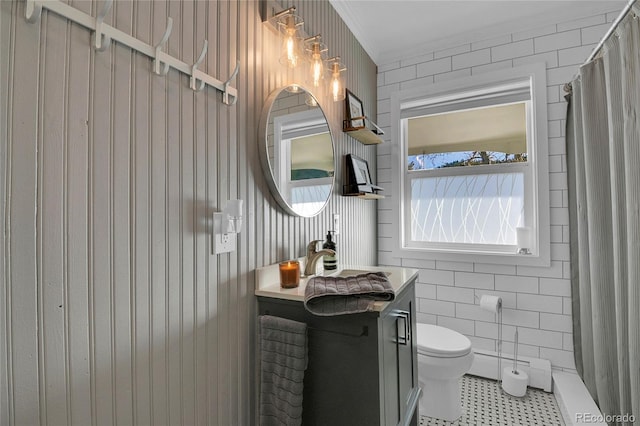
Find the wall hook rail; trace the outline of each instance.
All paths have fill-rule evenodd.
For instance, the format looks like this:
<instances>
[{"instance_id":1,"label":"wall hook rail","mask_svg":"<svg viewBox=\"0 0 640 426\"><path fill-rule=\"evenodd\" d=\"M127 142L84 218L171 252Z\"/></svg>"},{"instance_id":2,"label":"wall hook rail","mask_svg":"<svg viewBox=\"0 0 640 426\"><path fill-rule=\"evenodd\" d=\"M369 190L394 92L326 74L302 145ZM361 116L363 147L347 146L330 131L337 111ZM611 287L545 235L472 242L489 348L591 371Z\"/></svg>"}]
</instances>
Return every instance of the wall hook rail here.
<instances>
[{"instance_id":1,"label":"wall hook rail","mask_svg":"<svg viewBox=\"0 0 640 426\"><path fill-rule=\"evenodd\" d=\"M169 64L162 61L162 55L166 55L162 50L164 46L167 42L169 38L172 31L173 20L170 16L167 19L167 25L164 33L159 43L155 46L154 72L159 75L163 76L167 75L169 68Z\"/></svg>"},{"instance_id":2,"label":"wall hook rail","mask_svg":"<svg viewBox=\"0 0 640 426\"><path fill-rule=\"evenodd\" d=\"M204 46L198 59L194 64L190 65L173 57L162 51L171 35L173 20L169 17L167 21L167 27L159 43L154 46L148 44L105 23L104 19L111 9L114 0L104 0L98 14L94 17L70 6L59 0L25 0L25 19L32 24L38 22L41 16L43 8L55 13L92 31L92 46L99 51L108 49L112 40L147 56L153 60L153 72L159 75L166 75L171 67L190 77L190 87L197 91L203 90L206 85L210 86L223 93L223 102L227 105L233 105L237 102L238 90L230 86L230 82L237 76L239 68L238 62L230 78L224 82L214 78L197 69L206 56L208 48L208 42L204 40Z\"/></svg>"},{"instance_id":3,"label":"wall hook rail","mask_svg":"<svg viewBox=\"0 0 640 426\"><path fill-rule=\"evenodd\" d=\"M202 79L198 86L198 80L196 75L198 70L197 68L202 62L207 53L208 49L208 41L204 40L203 48L198 58L191 68L191 78L190 83L191 89L198 92L203 90L205 83Z\"/></svg>"},{"instance_id":4,"label":"wall hook rail","mask_svg":"<svg viewBox=\"0 0 640 426\"><path fill-rule=\"evenodd\" d=\"M26 0L25 7L25 17L28 23L35 23L40 19L42 10L42 5L40 1L30 0Z\"/></svg>"},{"instance_id":5,"label":"wall hook rail","mask_svg":"<svg viewBox=\"0 0 640 426\"><path fill-rule=\"evenodd\" d=\"M101 52L107 50L111 43L111 37L103 33L104 19L110 10L112 5L113 0L104 0L103 5L98 14L95 21L95 31L92 36L92 38L95 49Z\"/></svg>"},{"instance_id":6,"label":"wall hook rail","mask_svg":"<svg viewBox=\"0 0 640 426\"><path fill-rule=\"evenodd\" d=\"M235 68L228 80L224 82L223 87L224 85L223 96L223 102L228 105L233 105L237 102L237 97L233 97L233 99L229 100L229 89L231 81L239 74L240 61L237 61L236 64Z\"/></svg>"}]
</instances>

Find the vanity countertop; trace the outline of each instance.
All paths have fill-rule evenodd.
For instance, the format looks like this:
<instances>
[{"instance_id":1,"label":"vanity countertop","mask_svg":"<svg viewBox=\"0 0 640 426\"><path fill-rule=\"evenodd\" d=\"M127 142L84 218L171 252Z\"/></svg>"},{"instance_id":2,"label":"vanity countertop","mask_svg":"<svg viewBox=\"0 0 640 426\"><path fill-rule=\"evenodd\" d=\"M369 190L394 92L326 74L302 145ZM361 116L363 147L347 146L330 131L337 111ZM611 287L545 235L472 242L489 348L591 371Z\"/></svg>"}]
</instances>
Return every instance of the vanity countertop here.
<instances>
[{"instance_id":1,"label":"vanity countertop","mask_svg":"<svg viewBox=\"0 0 640 426\"><path fill-rule=\"evenodd\" d=\"M255 296L275 298L304 302L306 283L310 277L304 277L300 279L300 284L297 288L287 289L281 287L280 282L278 264L263 267L256 270L256 285ZM399 294L403 289L405 285L417 277L418 269L384 266L340 265L338 271L324 271L316 275L330 276L338 273L341 271L385 272L396 294ZM377 301L373 307L373 311L382 311L387 302Z\"/></svg>"}]
</instances>

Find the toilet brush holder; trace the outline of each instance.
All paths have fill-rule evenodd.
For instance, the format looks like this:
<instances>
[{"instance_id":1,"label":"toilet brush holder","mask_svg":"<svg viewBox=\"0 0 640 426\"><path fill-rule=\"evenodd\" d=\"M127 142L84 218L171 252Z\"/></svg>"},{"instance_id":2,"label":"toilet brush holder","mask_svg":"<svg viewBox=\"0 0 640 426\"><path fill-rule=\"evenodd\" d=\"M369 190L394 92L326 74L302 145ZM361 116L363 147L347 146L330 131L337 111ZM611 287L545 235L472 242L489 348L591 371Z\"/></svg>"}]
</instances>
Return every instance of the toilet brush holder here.
<instances>
[{"instance_id":1,"label":"toilet brush holder","mask_svg":"<svg viewBox=\"0 0 640 426\"><path fill-rule=\"evenodd\" d=\"M502 387L505 392L513 396L522 397L526 394L528 383L528 374L522 370L518 369L518 331L517 327L514 336L514 350L513 367L505 367L502 372Z\"/></svg>"},{"instance_id":2,"label":"toilet brush holder","mask_svg":"<svg viewBox=\"0 0 640 426\"><path fill-rule=\"evenodd\" d=\"M502 387L504 391L510 395L517 397L521 397L525 396L527 389L529 379L527 373L522 370L518 369L514 370L510 367L506 367L503 369L502 380Z\"/></svg>"}]
</instances>

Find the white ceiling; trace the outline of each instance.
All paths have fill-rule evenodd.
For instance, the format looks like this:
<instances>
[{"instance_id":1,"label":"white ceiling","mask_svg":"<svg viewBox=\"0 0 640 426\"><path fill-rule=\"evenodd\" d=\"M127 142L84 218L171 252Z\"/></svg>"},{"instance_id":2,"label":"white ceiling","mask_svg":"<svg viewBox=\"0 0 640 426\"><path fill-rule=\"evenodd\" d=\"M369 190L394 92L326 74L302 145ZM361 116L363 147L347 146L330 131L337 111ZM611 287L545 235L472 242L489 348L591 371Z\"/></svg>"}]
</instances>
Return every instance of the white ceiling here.
<instances>
[{"instance_id":1,"label":"white ceiling","mask_svg":"<svg viewBox=\"0 0 640 426\"><path fill-rule=\"evenodd\" d=\"M628 1L620 0L596 1L574 0L540 0L536 1L514 0L491 1L479 0L466 1L452 0L444 1L416 0L329 0L336 10L377 65L381 65L397 60L461 45L475 40L480 41L516 32L528 30L606 12L620 12Z\"/></svg>"}]
</instances>

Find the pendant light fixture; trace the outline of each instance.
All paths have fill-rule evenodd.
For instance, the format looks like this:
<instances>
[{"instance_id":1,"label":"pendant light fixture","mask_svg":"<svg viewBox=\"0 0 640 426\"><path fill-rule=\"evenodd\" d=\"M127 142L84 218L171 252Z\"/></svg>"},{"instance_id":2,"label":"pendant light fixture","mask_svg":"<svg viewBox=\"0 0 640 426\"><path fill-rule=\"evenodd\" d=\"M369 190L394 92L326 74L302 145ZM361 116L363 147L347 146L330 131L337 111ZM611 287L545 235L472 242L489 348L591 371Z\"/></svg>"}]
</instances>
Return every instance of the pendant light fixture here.
<instances>
[{"instance_id":1,"label":"pendant light fixture","mask_svg":"<svg viewBox=\"0 0 640 426\"><path fill-rule=\"evenodd\" d=\"M283 36L283 41L279 62L289 68L296 68L299 64L302 58L302 53L301 43L302 39L299 32L299 28L305 23L299 16L293 14L295 7L283 10L274 16L278 29Z\"/></svg>"},{"instance_id":2,"label":"pendant light fixture","mask_svg":"<svg viewBox=\"0 0 640 426\"><path fill-rule=\"evenodd\" d=\"M342 73L347 69L338 56L327 59L328 48L321 40L320 34L309 37L304 28L304 20L295 13L297 7L293 6L276 13L272 8L274 14L269 18L265 18L267 11L263 12L263 22L267 23L280 35L281 45L279 63L286 67L286 74L283 79L286 83L286 91L293 93L299 93L303 91L302 85L314 89L318 89L317 93L323 96L328 96L335 102L345 100L345 82ZM317 104L316 98L306 100L308 105ZM328 83L325 79L325 74L328 74ZM322 87L326 81L327 87ZM303 77L306 73L307 77Z\"/></svg>"},{"instance_id":3,"label":"pendant light fixture","mask_svg":"<svg viewBox=\"0 0 640 426\"><path fill-rule=\"evenodd\" d=\"M345 89L344 78L341 73L346 70L345 64L340 63L340 56L336 56L331 58L327 61L329 65L329 72L331 76L329 87L329 93L333 101L336 102L341 101L345 99Z\"/></svg>"},{"instance_id":4,"label":"pendant light fixture","mask_svg":"<svg viewBox=\"0 0 640 426\"><path fill-rule=\"evenodd\" d=\"M321 41L321 35L316 35L305 39L305 49L308 55L310 63L310 79L309 83L314 87L319 87L322 79L324 79L326 55L328 50L325 45Z\"/></svg>"}]
</instances>

